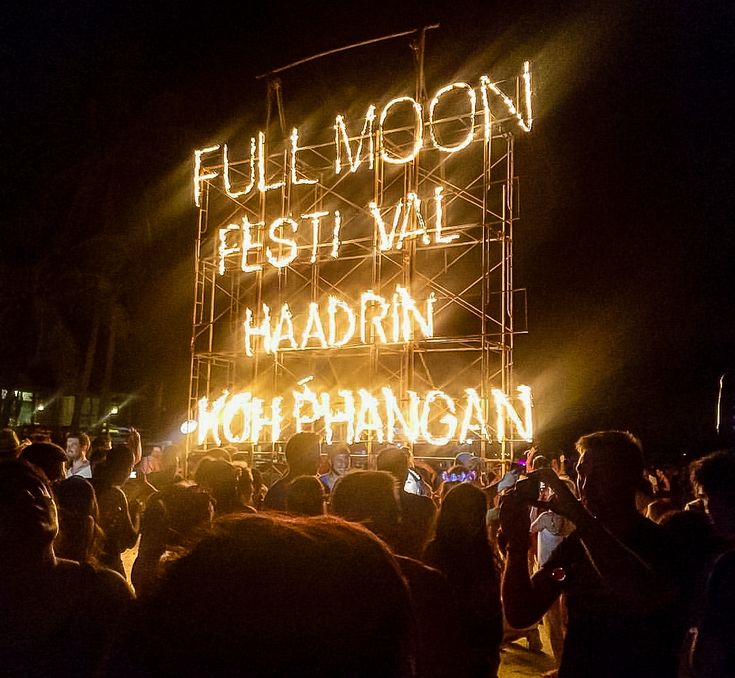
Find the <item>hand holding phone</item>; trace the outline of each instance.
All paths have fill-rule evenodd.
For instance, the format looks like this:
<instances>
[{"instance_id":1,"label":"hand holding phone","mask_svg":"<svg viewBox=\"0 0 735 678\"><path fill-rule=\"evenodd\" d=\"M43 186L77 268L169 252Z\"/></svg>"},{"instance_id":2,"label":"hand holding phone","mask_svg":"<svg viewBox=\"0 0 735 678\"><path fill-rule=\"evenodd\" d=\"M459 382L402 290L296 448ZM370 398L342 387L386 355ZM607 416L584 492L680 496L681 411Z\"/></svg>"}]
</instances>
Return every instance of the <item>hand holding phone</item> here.
<instances>
[{"instance_id":1,"label":"hand holding phone","mask_svg":"<svg viewBox=\"0 0 735 678\"><path fill-rule=\"evenodd\" d=\"M564 481L560 479L552 469L548 468L543 468L529 475L529 479L533 479L538 483L544 482L553 492L553 496L547 504L548 508L558 514L570 519L575 522L575 517L578 521L582 514L587 513L581 502L575 497L573 493Z\"/></svg>"}]
</instances>

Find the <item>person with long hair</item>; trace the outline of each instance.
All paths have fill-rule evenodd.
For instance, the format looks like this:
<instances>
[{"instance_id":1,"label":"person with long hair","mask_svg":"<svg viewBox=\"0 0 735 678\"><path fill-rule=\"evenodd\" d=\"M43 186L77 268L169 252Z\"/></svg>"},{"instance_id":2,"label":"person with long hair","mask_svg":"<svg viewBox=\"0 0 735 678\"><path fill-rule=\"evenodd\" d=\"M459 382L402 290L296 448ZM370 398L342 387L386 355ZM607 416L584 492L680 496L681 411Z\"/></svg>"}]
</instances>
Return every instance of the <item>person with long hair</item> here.
<instances>
[{"instance_id":1,"label":"person with long hair","mask_svg":"<svg viewBox=\"0 0 735 678\"><path fill-rule=\"evenodd\" d=\"M328 516L304 518L262 513L227 516L215 523L213 530L180 559L171 563L150 596L142 600L111 655L106 675L112 678L134 675L221 676L319 676L359 678L410 678L413 674L413 614L408 590L396 562L386 546L365 528Z\"/></svg>"},{"instance_id":2,"label":"person with long hair","mask_svg":"<svg viewBox=\"0 0 735 678\"><path fill-rule=\"evenodd\" d=\"M487 535L485 520L487 508L485 494L478 488L468 483L463 483L449 490L445 497L438 515L435 536L428 544L424 552L424 562L444 573L455 596L459 610L460 620L463 636L469 647L470 676L496 676L500 661L500 647L503 635L502 609L500 597L499 563Z\"/></svg>"},{"instance_id":3,"label":"person with long hair","mask_svg":"<svg viewBox=\"0 0 735 678\"><path fill-rule=\"evenodd\" d=\"M99 510L94 489L89 481L77 475L65 479L54 488L54 497L58 507L59 531L54 543L54 548L57 556L80 562L87 562L98 566L104 535L99 525Z\"/></svg>"}]
</instances>

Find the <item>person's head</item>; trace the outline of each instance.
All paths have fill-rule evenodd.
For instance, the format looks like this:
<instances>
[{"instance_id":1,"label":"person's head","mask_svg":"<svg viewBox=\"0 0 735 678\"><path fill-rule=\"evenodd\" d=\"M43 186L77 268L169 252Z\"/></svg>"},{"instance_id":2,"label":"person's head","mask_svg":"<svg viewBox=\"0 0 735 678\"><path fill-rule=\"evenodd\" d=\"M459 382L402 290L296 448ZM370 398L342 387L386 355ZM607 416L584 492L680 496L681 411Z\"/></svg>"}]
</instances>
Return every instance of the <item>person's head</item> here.
<instances>
[{"instance_id":1,"label":"person's head","mask_svg":"<svg viewBox=\"0 0 735 678\"><path fill-rule=\"evenodd\" d=\"M533 471L545 468L550 468L551 464L549 460L545 457L541 455L537 455L533 457L532 461Z\"/></svg>"},{"instance_id":2,"label":"person's head","mask_svg":"<svg viewBox=\"0 0 735 678\"><path fill-rule=\"evenodd\" d=\"M250 469L252 477L252 491L253 505L257 508L262 500L266 488L261 471L257 467L253 467Z\"/></svg>"},{"instance_id":3,"label":"person's head","mask_svg":"<svg viewBox=\"0 0 735 678\"><path fill-rule=\"evenodd\" d=\"M393 542L396 536L400 517L400 507L397 481L393 475L385 471L370 471L358 470L350 473L338 480L332 491L330 499L330 509L331 513L347 520L361 523L389 543Z\"/></svg>"},{"instance_id":4,"label":"person's head","mask_svg":"<svg viewBox=\"0 0 735 678\"><path fill-rule=\"evenodd\" d=\"M214 459L218 459L230 462L231 458L230 453L226 449L222 448L211 448L206 451L206 456Z\"/></svg>"},{"instance_id":5,"label":"person's head","mask_svg":"<svg viewBox=\"0 0 735 678\"><path fill-rule=\"evenodd\" d=\"M659 498L649 502L646 508L645 516L654 522L659 523L666 514L676 510L676 508L672 500L668 498Z\"/></svg>"},{"instance_id":6,"label":"person's head","mask_svg":"<svg viewBox=\"0 0 735 678\"><path fill-rule=\"evenodd\" d=\"M325 492L323 484L316 476L300 476L289 483L286 498L286 510L294 515L311 516L324 515Z\"/></svg>"},{"instance_id":7,"label":"person's head","mask_svg":"<svg viewBox=\"0 0 735 678\"><path fill-rule=\"evenodd\" d=\"M236 446L232 445L223 445L222 448L226 451L229 456L229 461L236 461L236 455L240 454Z\"/></svg>"},{"instance_id":8,"label":"person's head","mask_svg":"<svg viewBox=\"0 0 735 678\"><path fill-rule=\"evenodd\" d=\"M68 461L70 465L76 462L85 460L90 447L90 440L87 434L83 432L70 432L67 437L66 442L66 453Z\"/></svg>"},{"instance_id":9,"label":"person's head","mask_svg":"<svg viewBox=\"0 0 735 678\"><path fill-rule=\"evenodd\" d=\"M206 533L209 529L214 515L214 503L209 493L195 486L182 483L170 486L163 490L154 500L162 502L165 507L165 511L167 522L166 547L177 547L188 544L195 539L197 535Z\"/></svg>"},{"instance_id":10,"label":"person's head","mask_svg":"<svg viewBox=\"0 0 735 678\"><path fill-rule=\"evenodd\" d=\"M153 675L175 674L194 675L271 675L380 676L395 678L410 675L412 615L408 590L393 558L384 544L365 529L331 517L305 518L255 514L228 518L215 524L213 532L167 569L156 591L138 607L127 637L121 638L118 652L113 652L111 663L121 662L126 673ZM329 651L325 651L324 640L329 640Z\"/></svg>"},{"instance_id":11,"label":"person's head","mask_svg":"<svg viewBox=\"0 0 735 678\"><path fill-rule=\"evenodd\" d=\"M0 461L13 459L17 459L20 452L20 442L15 432L9 428L0 429Z\"/></svg>"},{"instance_id":12,"label":"person's head","mask_svg":"<svg viewBox=\"0 0 735 678\"><path fill-rule=\"evenodd\" d=\"M349 470L351 461L349 448L343 444L330 446L328 453L330 468L335 475L342 476Z\"/></svg>"},{"instance_id":13,"label":"person's head","mask_svg":"<svg viewBox=\"0 0 735 678\"><path fill-rule=\"evenodd\" d=\"M91 442L90 450L87 455L93 476L96 474L95 469L100 465L106 461L107 455L112 447L112 439L108 433L103 433L96 436Z\"/></svg>"},{"instance_id":14,"label":"person's head","mask_svg":"<svg viewBox=\"0 0 735 678\"><path fill-rule=\"evenodd\" d=\"M215 502L217 515L222 515L238 510L238 484L240 473L240 469L236 467L230 462L220 458L212 459L207 457L198 465L195 477L196 483L210 494Z\"/></svg>"},{"instance_id":15,"label":"person's head","mask_svg":"<svg viewBox=\"0 0 735 678\"><path fill-rule=\"evenodd\" d=\"M59 483L54 489L54 496L56 500L59 511L66 511L90 516L97 522L99 519L99 511L94 488L88 480L79 476L72 476Z\"/></svg>"},{"instance_id":16,"label":"person's head","mask_svg":"<svg viewBox=\"0 0 735 678\"><path fill-rule=\"evenodd\" d=\"M88 460L90 464L90 467L93 477L97 475L97 471L98 467L102 466L106 460L109 450L105 448L99 448L101 449L92 450L89 454Z\"/></svg>"},{"instance_id":17,"label":"person's head","mask_svg":"<svg viewBox=\"0 0 735 678\"><path fill-rule=\"evenodd\" d=\"M160 460L160 464L161 470L176 471L178 468L180 459L182 458L182 451L177 445L168 445L163 448Z\"/></svg>"},{"instance_id":18,"label":"person's head","mask_svg":"<svg viewBox=\"0 0 735 678\"><path fill-rule=\"evenodd\" d=\"M290 437L286 444L285 453L289 468L289 475L293 476L304 475L315 475L319 466L320 460L320 440L318 435L308 432L299 432Z\"/></svg>"},{"instance_id":19,"label":"person's head","mask_svg":"<svg viewBox=\"0 0 735 678\"><path fill-rule=\"evenodd\" d=\"M32 443L51 442L51 437L50 432L41 430L37 430L30 434L29 438Z\"/></svg>"},{"instance_id":20,"label":"person's head","mask_svg":"<svg viewBox=\"0 0 735 678\"><path fill-rule=\"evenodd\" d=\"M134 454L126 444L119 444L114 446L108 453L102 469L103 476L106 482L112 485L122 485L129 477L131 473L135 459Z\"/></svg>"},{"instance_id":21,"label":"person's head","mask_svg":"<svg viewBox=\"0 0 735 678\"><path fill-rule=\"evenodd\" d=\"M429 490L433 491L436 487L437 473L435 469L431 465L424 461L420 460L414 460L414 469L420 476L423 483L428 486Z\"/></svg>"},{"instance_id":22,"label":"person's head","mask_svg":"<svg viewBox=\"0 0 735 678\"><path fill-rule=\"evenodd\" d=\"M39 470L27 462L19 460L10 460L0 464L0 569L5 565L34 561L52 553L51 545L57 533L58 525L57 511L46 479Z\"/></svg>"},{"instance_id":23,"label":"person's head","mask_svg":"<svg viewBox=\"0 0 735 678\"><path fill-rule=\"evenodd\" d=\"M92 559L96 555L94 551L95 542L100 542L102 534L98 526L99 518L99 511L94 489L87 480L79 476L71 476L58 484L54 489L54 494L58 508L59 526L59 533L55 542L55 551L58 556L82 562Z\"/></svg>"},{"instance_id":24,"label":"person's head","mask_svg":"<svg viewBox=\"0 0 735 678\"><path fill-rule=\"evenodd\" d=\"M470 483L461 483L449 490L443 499L437 519L436 532L437 540L447 542L454 540L460 540L464 542L477 540L482 541L487 541L486 523L487 501L484 493L478 488Z\"/></svg>"},{"instance_id":25,"label":"person's head","mask_svg":"<svg viewBox=\"0 0 735 678\"><path fill-rule=\"evenodd\" d=\"M112 441L110 435L106 433L98 435L92 440L91 445L91 449L90 456L97 451L104 451L105 455L112 447Z\"/></svg>"},{"instance_id":26,"label":"person's head","mask_svg":"<svg viewBox=\"0 0 735 678\"><path fill-rule=\"evenodd\" d=\"M245 461L233 461L232 464L239 473L237 484L237 493L239 501L242 505L252 505L253 495L253 477L252 470Z\"/></svg>"},{"instance_id":27,"label":"person's head","mask_svg":"<svg viewBox=\"0 0 735 678\"><path fill-rule=\"evenodd\" d=\"M409 457L407 452L399 447L387 447L380 451L377 457L377 469L381 471L386 471L392 474L399 483L401 488L405 482L408 474L409 462Z\"/></svg>"},{"instance_id":28,"label":"person's head","mask_svg":"<svg viewBox=\"0 0 735 678\"><path fill-rule=\"evenodd\" d=\"M717 532L728 539L735 538L735 453L731 451L719 451L708 455L697 461L692 466L691 477L698 497L702 498L705 508Z\"/></svg>"},{"instance_id":29,"label":"person's head","mask_svg":"<svg viewBox=\"0 0 735 678\"><path fill-rule=\"evenodd\" d=\"M65 476L65 465L68 460L63 448L53 443L47 442L39 442L26 446L22 452L20 458L36 466L41 469L47 478L52 484L62 480Z\"/></svg>"},{"instance_id":30,"label":"person's head","mask_svg":"<svg viewBox=\"0 0 735 678\"><path fill-rule=\"evenodd\" d=\"M618 515L636 510L636 493L643 483L644 463L640 441L632 433L614 430L597 432L581 437L576 443L579 459L577 466L577 485L580 499L590 512L598 516Z\"/></svg>"}]
</instances>

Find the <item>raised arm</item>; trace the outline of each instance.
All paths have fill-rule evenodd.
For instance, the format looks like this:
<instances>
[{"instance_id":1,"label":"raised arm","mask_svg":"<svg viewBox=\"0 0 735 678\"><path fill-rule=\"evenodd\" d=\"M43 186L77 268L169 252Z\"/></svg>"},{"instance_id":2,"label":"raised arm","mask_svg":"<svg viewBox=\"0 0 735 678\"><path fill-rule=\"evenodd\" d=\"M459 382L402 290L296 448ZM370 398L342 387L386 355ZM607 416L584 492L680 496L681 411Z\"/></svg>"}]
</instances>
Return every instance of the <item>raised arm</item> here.
<instances>
[{"instance_id":1,"label":"raised arm","mask_svg":"<svg viewBox=\"0 0 735 678\"><path fill-rule=\"evenodd\" d=\"M601 520L592 515L572 493L563 481L550 469L542 469L533 474L533 479L547 483L555 493L549 505L551 510L571 520L576 527L576 531L591 563L609 588L619 596L622 604L641 610L657 606L663 598L668 598L672 591L668 578L655 571L651 564L647 563L615 536Z\"/></svg>"},{"instance_id":2,"label":"raised arm","mask_svg":"<svg viewBox=\"0 0 735 678\"><path fill-rule=\"evenodd\" d=\"M525 628L539 621L561 592L561 584L548 575L543 570L530 578L528 563L529 535L530 522L528 503L518 495L512 492L503 498L500 516L502 529L508 543L502 586L503 603L506 617L510 625L516 628Z\"/></svg>"}]
</instances>

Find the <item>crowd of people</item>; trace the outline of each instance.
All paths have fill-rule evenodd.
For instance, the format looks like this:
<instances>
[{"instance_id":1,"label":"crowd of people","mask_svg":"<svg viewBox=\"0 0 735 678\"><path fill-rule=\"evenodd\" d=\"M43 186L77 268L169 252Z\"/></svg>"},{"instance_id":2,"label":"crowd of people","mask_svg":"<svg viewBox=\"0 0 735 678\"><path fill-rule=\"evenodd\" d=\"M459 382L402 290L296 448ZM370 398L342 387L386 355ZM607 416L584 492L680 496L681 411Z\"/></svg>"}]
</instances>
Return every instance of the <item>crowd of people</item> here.
<instances>
[{"instance_id":1,"label":"crowd of people","mask_svg":"<svg viewBox=\"0 0 735 678\"><path fill-rule=\"evenodd\" d=\"M285 447L286 464L256 462L251 453L232 448L209 449L184 457L176 446L144 448L135 429L125 443L113 444L109 437L70 432L62 447L44 438L20 442L12 429L1 430L0 443L0 676L148 676L171 675L497 677L503 643L526 636L530 650L540 651L538 624L546 626L559 677L690 678L735 676L735 453L723 451L706 455L679 476L646 468L640 442L628 432L603 431L580 437L575 452L549 460L532 449L510 469L492 468L470 452L460 452L448 470L414 459L409 450L387 444L378 451L370 468L353 469L350 448L333 444L325 455L318 434L303 432L290 437ZM121 555L136 546L135 562L127 572Z\"/></svg>"}]
</instances>

